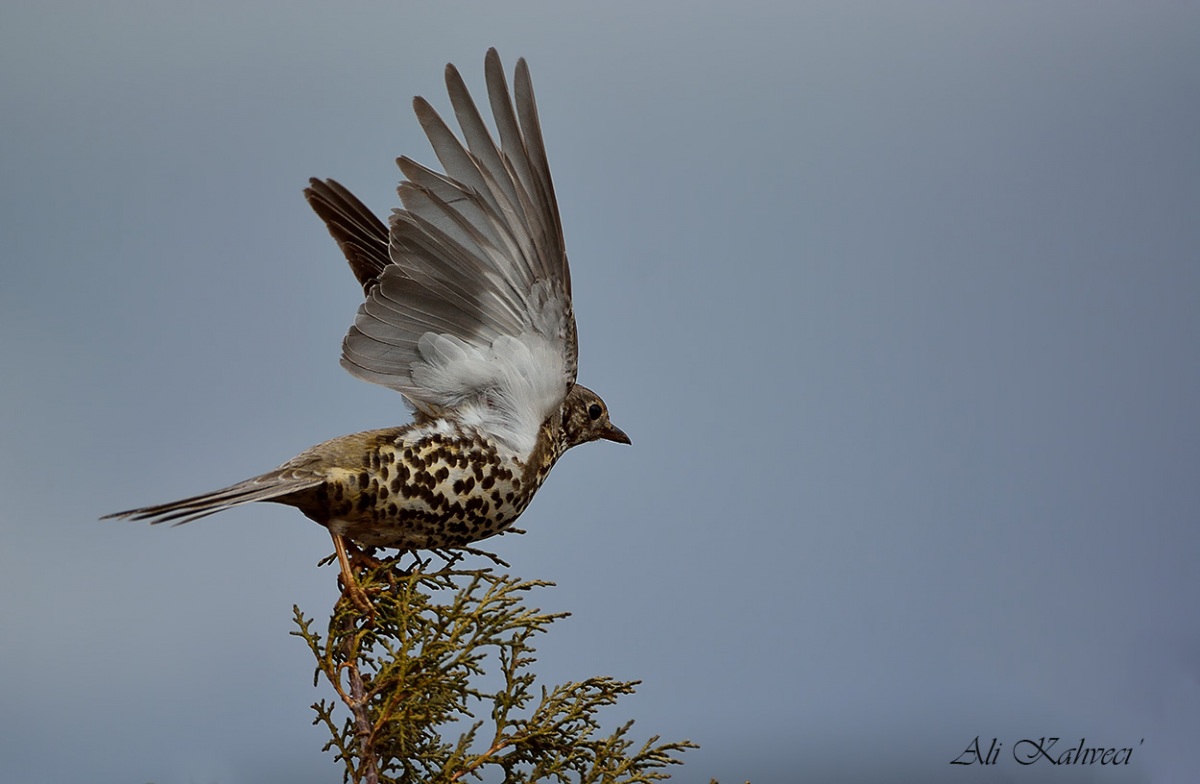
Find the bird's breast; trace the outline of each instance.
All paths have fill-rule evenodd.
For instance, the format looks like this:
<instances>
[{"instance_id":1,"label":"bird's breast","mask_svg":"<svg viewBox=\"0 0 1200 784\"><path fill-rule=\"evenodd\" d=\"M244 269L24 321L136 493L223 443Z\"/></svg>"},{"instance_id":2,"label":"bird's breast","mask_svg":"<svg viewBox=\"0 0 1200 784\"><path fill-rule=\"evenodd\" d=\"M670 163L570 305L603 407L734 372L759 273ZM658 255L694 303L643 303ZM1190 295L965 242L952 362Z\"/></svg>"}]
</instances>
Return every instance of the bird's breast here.
<instances>
[{"instance_id":1,"label":"bird's breast","mask_svg":"<svg viewBox=\"0 0 1200 784\"><path fill-rule=\"evenodd\" d=\"M453 428L417 428L369 444L359 466L336 467L328 472L325 484L313 495L318 507L310 517L362 545L420 549L462 546L498 534L511 525L527 506L545 473L526 471L526 462L515 455L504 453L496 444L474 432L453 432Z\"/></svg>"}]
</instances>

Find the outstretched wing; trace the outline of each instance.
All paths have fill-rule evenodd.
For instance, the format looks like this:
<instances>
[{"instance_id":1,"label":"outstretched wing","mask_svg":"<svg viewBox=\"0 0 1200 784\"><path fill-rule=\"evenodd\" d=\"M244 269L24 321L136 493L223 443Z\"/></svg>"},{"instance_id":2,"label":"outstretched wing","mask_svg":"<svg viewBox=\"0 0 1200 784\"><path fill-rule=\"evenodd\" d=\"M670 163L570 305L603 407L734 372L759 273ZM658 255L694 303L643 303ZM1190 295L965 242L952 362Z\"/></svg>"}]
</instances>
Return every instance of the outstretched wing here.
<instances>
[{"instance_id":1,"label":"outstretched wing","mask_svg":"<svg viewBox=\"0 0 1200 784\"><path fill-rule=\"evenodd\" d=\"M486 88L500 143L488 130L457 69L446 66L446 88L463 137L461 142L424 98L414 98L414 110L445 172L440 173L402 156L397 162L406 178L397 189L404 207L392 212L389 236L389 261L378 274L378 232L360 212L361 203L327 181L328 192L309 199L342 246L368 295L343 343L342 364L357 377L398 390L424 415L451 415L482 428L523 455L532 450L541 422L561 405L577 374L577 339L562 230L527 65L518 60L514 94L510 94L498 54L492 48L485 57Z\"/></svg>"}]
</instances>

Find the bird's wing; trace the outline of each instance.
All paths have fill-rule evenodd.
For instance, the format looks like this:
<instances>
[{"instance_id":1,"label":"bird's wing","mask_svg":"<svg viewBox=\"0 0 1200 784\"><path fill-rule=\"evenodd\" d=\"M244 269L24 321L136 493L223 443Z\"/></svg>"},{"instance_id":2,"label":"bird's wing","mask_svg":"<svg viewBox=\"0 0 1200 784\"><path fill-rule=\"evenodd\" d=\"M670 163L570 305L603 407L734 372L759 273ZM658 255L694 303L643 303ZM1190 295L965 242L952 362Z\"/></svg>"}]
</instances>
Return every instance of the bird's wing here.
<instances>
[{"instance_id":1,"label":"bird's wing","mask_svg":"<svg viewBox=\"0 0 1200 784\"><path fill-rule=\"evenodd\" d=\"M541 423L560 406L577 375L577 342L568 268L560 220L526 61L518 61L511 95L498 54L492 49L484 60L488 95L499 138L498 144L487 128L457 69L446 66L447 89L464 141L460 141L425 99L414 98L414 110L445 172L440 173L404 157L397 160L405 178L398 190L403 206L391 214L389 262L379 270L378 231L359 202L334 183L314 184L309 199L344 249L368 295L343 343L342 363L354 376L398 390L421 413L434 417L447 412L486 431L522 455L532 450Z\"/></svg>"},{"instance_id":2,"label":"bird's wing","mask_svg":"<svg viewBox=\"0 0 1200 784\"><path fill-rule=\"evenodd\" d=\"M323 181L313 178L304 194L311 207L326 224L328 229L343 251L356 277L367 295L376 284L389 262L389 228L351 193L337 182L331 179Z\"/></svg>"}]
</instances>

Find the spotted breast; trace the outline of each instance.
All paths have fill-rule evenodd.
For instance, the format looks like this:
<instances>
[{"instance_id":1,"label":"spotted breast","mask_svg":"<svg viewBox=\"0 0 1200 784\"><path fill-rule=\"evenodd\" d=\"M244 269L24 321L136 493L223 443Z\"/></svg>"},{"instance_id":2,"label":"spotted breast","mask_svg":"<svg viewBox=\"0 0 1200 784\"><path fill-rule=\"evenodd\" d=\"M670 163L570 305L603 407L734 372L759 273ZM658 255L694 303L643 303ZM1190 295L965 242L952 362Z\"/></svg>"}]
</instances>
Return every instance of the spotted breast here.
<instances>
[{"instance_id":1,"label":"spotted breast","mask_svg":"<svg viewBox=\"0 0 1200 784\"><path fill-rule=\"evenodd\" d=\"M477 430L449 427L442 422L430 425L373 431L345 437L362 443L353 451L362 457L358 465L326 467L319 446L314 454L305 453L290 461L298 471L307 466L324 476L321 484L296 494L287 501L331 531L364 545L407 549L448 548L465 545L490 537L508 528L526 508L561 449L545 464L506 454ZM553 444L558 440L547 430L546 443Z\"/></svg>"}]
</instances>

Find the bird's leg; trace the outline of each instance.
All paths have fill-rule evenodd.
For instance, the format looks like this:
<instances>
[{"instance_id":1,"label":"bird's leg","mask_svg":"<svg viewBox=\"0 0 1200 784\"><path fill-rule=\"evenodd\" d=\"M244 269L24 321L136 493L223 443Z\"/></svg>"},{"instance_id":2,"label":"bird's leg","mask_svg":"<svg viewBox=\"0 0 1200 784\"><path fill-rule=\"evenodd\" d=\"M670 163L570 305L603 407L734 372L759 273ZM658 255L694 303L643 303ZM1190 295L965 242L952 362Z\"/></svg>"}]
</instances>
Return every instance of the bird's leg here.
<instances>
[{"instance_id":1,"label":"bird's leg","mask_svg":"<svg viewBox=\"0 0 1200 784\"><path fill-rule=\"evenodd\" d=\"M345 542L346 549L351 565L357 568L363 568L373 570L377 570L386 565L386 562L374 556L375 548L371 547L363 549L350 540Z\"/></svg>"},{"instance_id":2,"label":"bird's leg","mask_svg":"<svg viewBox=\"0 0 1200 784\"><path fill-rule=\"evenodd\" d=\"M341 535L330 532L334 545L341 572L344 591L355 606L365 614L373 616L374 608L363 588L359 585L351 565L347 550L347 543ZM354 552L356 556L364 555L355 547Z\"/></svg>"}]
</instances>

